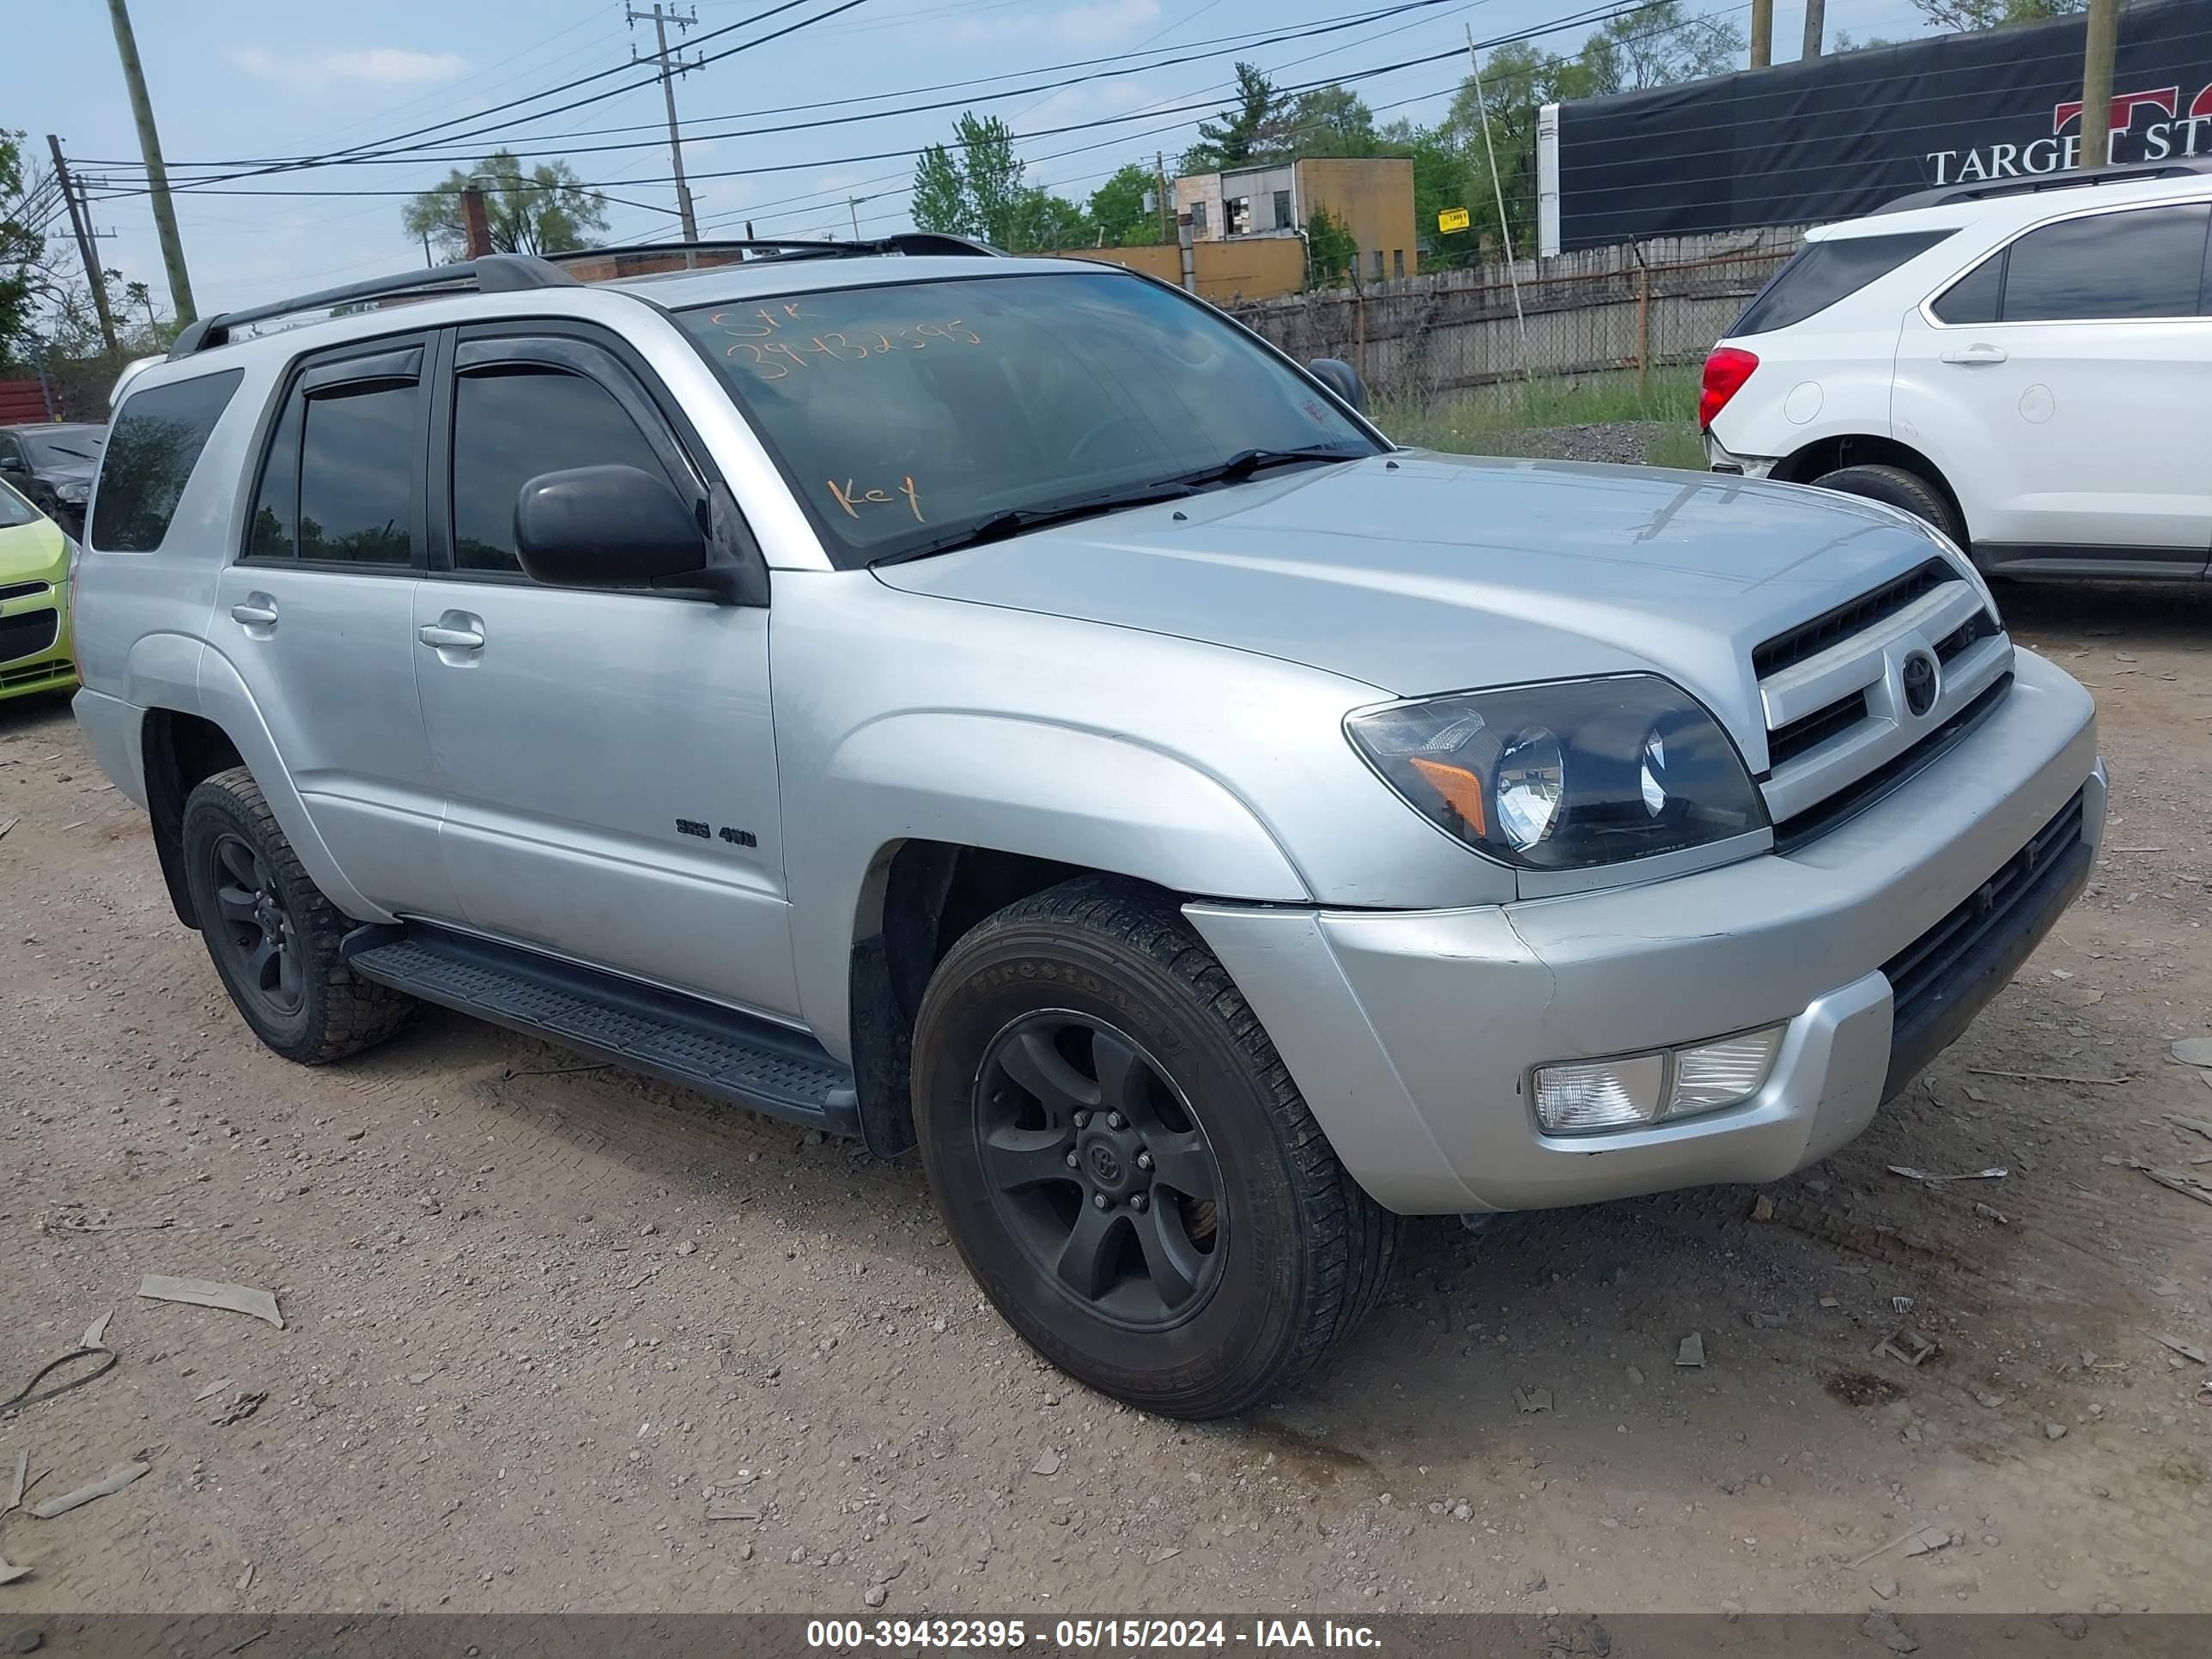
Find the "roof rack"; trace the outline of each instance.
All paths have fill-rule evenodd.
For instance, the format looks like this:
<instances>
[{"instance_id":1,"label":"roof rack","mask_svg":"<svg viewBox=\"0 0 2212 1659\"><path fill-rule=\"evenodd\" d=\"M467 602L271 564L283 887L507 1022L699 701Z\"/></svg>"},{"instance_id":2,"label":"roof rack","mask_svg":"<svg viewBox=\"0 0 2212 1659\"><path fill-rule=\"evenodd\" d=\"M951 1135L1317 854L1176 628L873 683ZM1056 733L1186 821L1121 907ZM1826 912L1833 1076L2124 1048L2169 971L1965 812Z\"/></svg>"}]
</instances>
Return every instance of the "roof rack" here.
<instances>
[{"instance_id":1,"label":"roof rack","mask_svg":"<svg viewBox=\"0 0 2212 1659\"><path fill-rule=\"evenodd\" d=\"M172 362L228 342L232 329L294 313L410 295L434 295L448 291L501 292L578 285L577 279L549 261L528 255L496 253L417 271L372 278L254 307L205 317L188 325L177 337L167 356Z\"/></svg>"},{"instance_id":2,"label":"roof rack","mask_svg":"<svg viewBox=\"0 0 2212 1659\"><path fill-rule=\"evenodd\" d=\"M762 239L634 244L564 251L544 257L500 252L428 269L368 279L271 303L198 319L181 331L167 354L172 362L228 343L232 329L283 316L384 299L459 291L503 292L580 285L578 279L562 268L562 262L641 255L757 251L763 258L879 256L883 255L1001 257L998 250L966 238L917 231L866 240L836 241Z\"/></svg>"},{"instance_id":3,"label":"roof rack","mask_svg":"<svg viewBox=\"0 0 2212 1659\"><path fill-rule=\"evenodd\" d=\"M2082 186L2212 175L2212 156L2148 163L2124 164L2072 169L2051 173L1931 188L1907 194L1875 210L1876 214L1888 214L1923 208Z\"/></svg>"},{"instance_id":4,"label":"roof rack","mask_svg":"<svg viewBox=\"0 0 2212 1659\"><path fill-rule=\"evenodd\" d=\"M562 251L544 256L550 262L656 255L676 256L707 252L759 252L763 258L799 257L876 257L892 253L911 257L1004 257L998 249L967 238L936 233L911 232L881 238L839 241L803 239L754 238L641 243Z\"/></svg>"}]
</instances>

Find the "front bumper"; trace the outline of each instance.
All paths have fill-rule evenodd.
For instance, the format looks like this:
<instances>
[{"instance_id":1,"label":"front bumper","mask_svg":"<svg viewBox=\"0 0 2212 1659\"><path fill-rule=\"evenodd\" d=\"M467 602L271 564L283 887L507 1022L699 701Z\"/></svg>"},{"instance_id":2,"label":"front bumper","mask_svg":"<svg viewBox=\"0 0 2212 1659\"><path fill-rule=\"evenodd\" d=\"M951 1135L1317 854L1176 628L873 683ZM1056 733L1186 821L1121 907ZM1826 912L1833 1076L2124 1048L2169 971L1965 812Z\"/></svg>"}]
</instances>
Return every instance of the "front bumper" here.
<instances>
[{"instance_id":1,"label":"front bumper","mask_svg":"<svg viewBox=\"0 0 2212 1659\"><path fill-rule=\"evenodd\" d=\"M50 585L44 592L0 602L0 700L67 689L77 682L72 653L69 613L69 584L63 581Z\"/></svg>"},{"instance_id":2,"label":"front bumper","mask_svg":"<svg viewBox=\"0 0 2212 1659\"><path fill-rule=\"evenodd\" d=\"M1966 1027L2079 892L2104 823L2106 792L2089 696L2066 674L2022 650L2012 692L1981 726L1927 772L1820 839L1796 850L1646 885L1456 911L1364 913L1195 903L1186 910L1264 1024L1340 1159L1378 1202L1407 1213L1553 1207L1711 1182L1771 1181L1825 1157L1863 1131L1880 1105ZM1528 1090L1534 1066L1688 1043L1786 1020L1789 1029L1768 1083L1741 1106L1649 1127L1594 1136L1553 1137L1537 1127ZM2023 851L2049 832L2039 858L2023 864Z\"/></svg>"}]
</instances>

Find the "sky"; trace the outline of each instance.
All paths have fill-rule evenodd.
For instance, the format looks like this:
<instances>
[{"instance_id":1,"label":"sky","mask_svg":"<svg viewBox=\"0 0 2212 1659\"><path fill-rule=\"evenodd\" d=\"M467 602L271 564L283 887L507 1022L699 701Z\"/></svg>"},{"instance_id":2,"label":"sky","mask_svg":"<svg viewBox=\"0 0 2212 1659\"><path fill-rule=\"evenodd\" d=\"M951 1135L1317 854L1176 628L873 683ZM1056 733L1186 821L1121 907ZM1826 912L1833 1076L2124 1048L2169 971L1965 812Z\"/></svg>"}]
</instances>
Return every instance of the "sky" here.
<instances>
[{"instance_id":1,"label":"sky","mask_svg":"<svg viewBox=\"0 0 2212 1659\"><path fill-rule=\"evenodd\" d=\"M1121 163L1164 151L1170 168L1206 112L1182 107L1224 97L1241 56L1287 85L1344 75L1496 37L1589 9L1570 0L1452 0L1317 38L1249 44L1312 23L1382 9L1393 0L861 0L844 11L678 77L675 86L702 236L762 234L872 236L905 228L913 165L911 150L945 137L964 105L1009 121L1033 182L1080 201ZM616 70L548 104L621 88L619 95L542 119L505 110L454 131L501 127L396 161L271 174L175 194L183 241L199 310L234 308L407 268L423 254L400 228L404 198L499 143L561 155L612 199L605 241L667 240L678 235L659 84L629 53L652 51L653 24L626 25L622 0L131 0L132 19L173 185L204 171L185 164L328 154L472 113L583 76ZM14 7L0 126L25 130L27 159L44 160L50 131L87 177L129 191L140 155L106 6L97 0ZM102 262L167 295L148 198L131 192L94 204ZM1401 70L1352 82L1382 120L1438 117L1465 71L1459 59ZM1828 28L1901 38L1923 31L1908 0L1827 0ZM1145 64L1184 52L1218 54L1048 92L985 98L1117 65L1060 66L1130 53ZM697 0L692 40L767 10L779 0ZM699 48L710 54L848 3L808 1ZM1795 58L1802 36L1802 0L1775 0L1776 58ZM951 108L800 130L792 124L946 100ZM1691 0L1691 10L1747 21L1748 3ZM1577 27L1539 43L1570 52L1585 31ZM1054 135L1050 128L1123 117L1118 125ZM278 191L391 191L389 195L278 195Z\"/></svg>"}]
</instances>

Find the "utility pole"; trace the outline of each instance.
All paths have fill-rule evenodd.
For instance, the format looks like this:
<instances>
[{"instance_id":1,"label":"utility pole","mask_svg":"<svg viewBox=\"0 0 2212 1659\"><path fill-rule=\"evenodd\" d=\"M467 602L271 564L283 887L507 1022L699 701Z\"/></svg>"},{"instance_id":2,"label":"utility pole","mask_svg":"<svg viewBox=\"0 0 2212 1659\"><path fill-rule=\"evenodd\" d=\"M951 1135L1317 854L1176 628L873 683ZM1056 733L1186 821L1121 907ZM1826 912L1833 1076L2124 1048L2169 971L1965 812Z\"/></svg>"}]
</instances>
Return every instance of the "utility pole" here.
<instances>
[{"instance_id":1,"label":"utility pole","mask_svg":"<svg viewBox=\"0 0 2212 1659\"><path fill-rule=\"evenodd\" d=\"M1773 0L1752 0L1749 51L1749 68L1755 70L1771 66L1773 13Z\"/></svg>"},{"instance_id":2,"label":"utility pole","mask_svg":"<svg viewBox=\"0 0 2212 1659\"><path fill-rule=\"evenodd\" d=\"M49 134L49 143L58 181L66 205L74 234L85 269L106 349L112 356L118 347L108 301L104 276L98 264L88 218L89 210L82 210L58 135Z\"/></svg>"},{"instance_id":3,"label":"utility pole","mask_svg":"<svg viewBox=\"0 0 2212 1659\"><path fill-rule=\"evenodd\" d=\"M1156 201L1160 223L1161 240L1164 243L1171 239L1173 213L1170 199L1164 167L1163 152L1156 151Z\"/></svg>"},{"instance_id":4,"label":"utility pole","mask_svg":"<svg viewBox=\"0 0 2212 1659\"><path fill-rule=\"evenodd\" d=\"M676 192L684 241L696 242L698 235L692 199L684 176L678 120L673 91L673 76L698 65L672 58L665 33L666 22L672 21L684 31L696 24L696 11L688 16L665 10L658 0L648 15L626 4L626 22L632 24L650 19L655 26L657 49L652 58L658 64L664 92ZM632 47L633 61L644 61Z\"/></svg>"},{"instance_id":5,"label":"utility pole","mask_svg":"<svg viewBox=\"0 0 2212 1659\"><path fill-rule=\"evenodd\" d=\"M848 213L851 216L854 240L857 242L861 240L857 216L857 205L868 198L854 196L848 198Z\"/></svg>"},{"instance_id":6,"label":"utility pole","mask_svg":"<svg viewBox=\"0 0 2212 1659\"><path fill-rule=\"evenodd\" d=\"M172 296L173 310L180 326L196 319L197 312L174 213L155 124L125 0L108 0L112 25L133 112L144 165L147 170L151 204Z\"/></svg>"},{"instance_id":7,"label":"utility pole","mask_svg":"<svg viewBox=\"0 0 2212 1659\"><path fill-rule=\"evenodd\" d=\"M1825 0L1805 0L1804 22L1801 58L1803 62L1819 58L1823 54L1825 31Z\"/></svg>"},{"instance_id":8,"label":"utility pole","mask_svg":"<svg viewBox=\"0 0 2212 1659\"><path fill-rule=\"evenodd\" d=\"M2090 0L2086 30L2082 94L2081 137L2079 154L2081 166L2087 168L2108 164L2113 73L2120 0Z\"/></svg>"},{"instance_id":9,"label":"utility pole","mask_svg":"<svg viewBox=\"0 0 2212 1659\"><path fill-rule=\"evenodd\" d=\"M1480 81L1479 58L1469 26L1465 26L1471 73L1482 116L1483 136L1500 222L1500 230L1517 324L1525 380L1533 389L1533 366L1513 251L1510 228L1503 192L1502 179L1498 173L1486 100ZM1355 288L1357 283L1355 258Z\"/></svg>"}]
</instances>

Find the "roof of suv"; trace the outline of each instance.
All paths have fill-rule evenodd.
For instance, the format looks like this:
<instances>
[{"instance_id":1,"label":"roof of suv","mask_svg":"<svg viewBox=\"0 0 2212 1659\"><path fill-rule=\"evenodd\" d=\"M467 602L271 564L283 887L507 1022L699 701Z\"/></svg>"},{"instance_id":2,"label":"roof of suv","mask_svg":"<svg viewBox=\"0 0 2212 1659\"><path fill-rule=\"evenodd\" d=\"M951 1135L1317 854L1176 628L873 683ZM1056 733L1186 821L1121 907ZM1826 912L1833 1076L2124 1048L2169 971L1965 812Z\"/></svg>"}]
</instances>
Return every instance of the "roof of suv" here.
<instances>
[{"instance_id":1,"label":"roof of suv","mask_svg":"<svg viewBox=\"0 0 2212 1659\"><path fill-rule=\"evenodd\" d=\"M2126 165L1958 184L1911 192L1862 217L1808 231L1808 241L1980 226L2015 228L2073 210L2212 197L2212 156L2146 165Z\"/></svg>"},{"instance_id":2,"label":"roof of suv","mask_svg":"<svg viewBox=\"0 0 2212 1659\"><path fill-rule=\"evenodd\" d=\"M649 245L585 250L545 257L495 253L418 271L407 271L198 319L181 331L167 356L170 364L191 360L202 352L260 337L259 325L284 319L286 335L402 304L448 302L443 313L424 323L451 321L453 301L508 299L526 294L559 311L570 307L562 298L595 290L622 291L663 310L839 288L1067 269L1067 260L1014 259L966 239L920 231L861 243L731 241ZM698 267L673 265L674 259L704 252L726 256L734 250L738 258ZM575 262L610 267L608 276L583 281L565 267ZM624 261L666 261L665 268L625 274ZM491 303L483 307L489 314L513 314L513 306ZM133 376L127 373L115 388L118 398Z\"/></svg>"}]
</instances>

